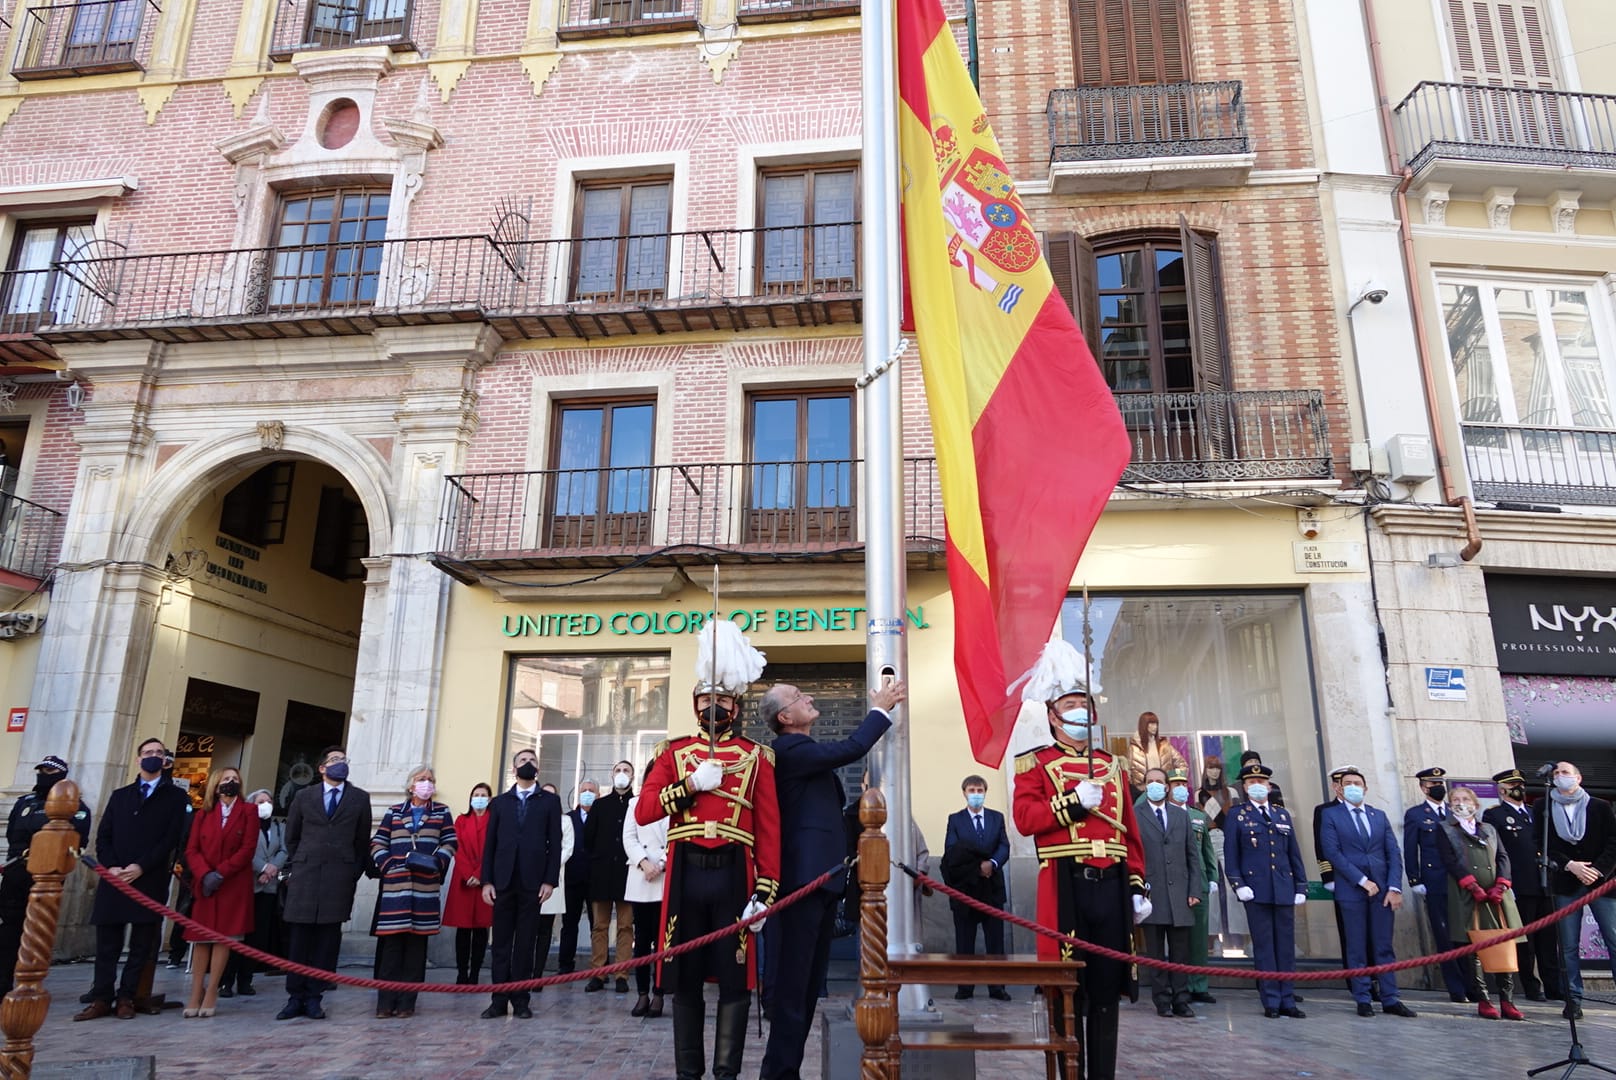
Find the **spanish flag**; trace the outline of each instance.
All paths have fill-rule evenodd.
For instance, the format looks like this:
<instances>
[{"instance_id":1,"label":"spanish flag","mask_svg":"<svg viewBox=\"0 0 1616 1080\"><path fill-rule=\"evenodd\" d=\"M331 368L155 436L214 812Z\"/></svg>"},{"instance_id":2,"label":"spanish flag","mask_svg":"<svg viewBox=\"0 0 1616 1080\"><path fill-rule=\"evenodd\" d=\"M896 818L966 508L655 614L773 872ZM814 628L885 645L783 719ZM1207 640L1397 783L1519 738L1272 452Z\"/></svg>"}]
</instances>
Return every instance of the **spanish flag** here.
<instances>
[{"instance_id":1,"label":"spanish flag","mask_svg":"<svg viewBox=\"0 0 1616 1080\"><path fill-rule=\"evenodd\" d=\"M1119 411L1071 313L1058 292L938 0L896 0L903 223L906 281L930 409L947 525L948 572L955 605L957 676L974 757L993 768L1003 759L1017 711L1008 684L1032 666L1053 628L1082 550L1129 458L1129 443Z\"/></svg>"}]
</instances>

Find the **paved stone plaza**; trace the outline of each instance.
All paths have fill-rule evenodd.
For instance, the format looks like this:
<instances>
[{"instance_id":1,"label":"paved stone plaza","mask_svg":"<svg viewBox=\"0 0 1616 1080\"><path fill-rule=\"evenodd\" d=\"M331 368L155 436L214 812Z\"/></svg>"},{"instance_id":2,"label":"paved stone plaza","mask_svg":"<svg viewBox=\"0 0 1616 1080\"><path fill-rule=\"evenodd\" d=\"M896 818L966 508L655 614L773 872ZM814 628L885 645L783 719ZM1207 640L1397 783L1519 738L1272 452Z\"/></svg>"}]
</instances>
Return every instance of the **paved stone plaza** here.
<instances>
[{"instance_id":1,"label":"paved stone plaza","mask_svg":"<svg viewBox=\"0 0 1616 1080\"><path fill-rule=\"evenodd\" d=\"M523 1077L631 1080L672 1077L672 1021L629 1018L633 995L585 994L580 983L548 990L534 998L532 1021L477 1019L485 999L443 995L425 996L413 1020L374 1020L372 994L344 988L326 995L326 1021L273 1021L283 1001L280 978L258 978L258 996L223 1001L212 1020L183 1020L177 1007L157 1017L72 1023L78 996L89 984L88 963L53 967L48 986L57 997L37 1043L39 1062L80 1061L124 1053L156 1055L158 1077L276 1076L315 1080L450 1080L506 1080ZM1247 1080L1250 1076L1395 1080L1453 1076L1485 1080L1524 1076L1525 1070L1560 1058L1568 1047L1567 1027L1553 1004L1522 1003L1529 1022L1484 1021L1440 995L1413 991L1405 996L1420 1017L1358 1019L1345 992L1333 987L1305 989L1307 1020L1265 1020L1251 990L1217 989L1218 1005L1199 1005L1196 1021L1159 1018L1147 999L1123 1008L1121 1077L1149 1080L1193 1076L1200 1080ZM1033 1009L1024 990L1010 1003L953 1001L952 988L939 988L937 1008L947 1021L976 1019L983 1028L1031 1026ZM1616 1006L1589 1001L1581 1032L1589 1056L1616 1067ZM1041 1058L1001 1054L979 1061L980 1076L1042 1077ZM821 1072L817 1023L802 1076L822 1080L855 1080ZM755 1078L763 1049L753 1019L744 1077ZM157 990L183 996L184 974L160 969ZM846 1008L852 984L833 981L830 1008Z\"/></svg>"}]
</instances>

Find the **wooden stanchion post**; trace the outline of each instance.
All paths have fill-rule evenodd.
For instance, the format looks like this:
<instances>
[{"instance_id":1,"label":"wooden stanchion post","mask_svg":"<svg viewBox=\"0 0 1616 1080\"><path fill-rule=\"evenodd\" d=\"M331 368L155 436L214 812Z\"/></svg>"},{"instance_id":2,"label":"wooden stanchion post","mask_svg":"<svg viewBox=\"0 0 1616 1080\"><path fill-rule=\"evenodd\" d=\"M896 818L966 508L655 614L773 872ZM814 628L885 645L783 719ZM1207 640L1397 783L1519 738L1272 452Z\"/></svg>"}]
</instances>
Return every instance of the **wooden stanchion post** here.
<instances>
[{"instance_id":1,"label":"wooden stanchion post","mask_svg":"<svg viewBox=\"0 0 1616 1080\"><path fill-rule=\"evenodd\" d=\"M861 1080L896 1080L898 1062L893 1059L888 1043L897 1033L895 996L888 982L886 891L890 876L890 849L882 829L887 819L886 803L879 790L870 787L861 796L859 816L863 829L858 846L858 879L860 891L860 968L861 996L855 1007L855 1023L864 1047L861 1060Z\"/></svg>"},{"instance_id":2,"label":"wooden stanchion post","mask_svg":"<svg viewBox=\"0 0 1616 1080\"><path fill-rule=\"evenodd\" d=\"M72 780L64 779L54 786L46 799L47 824L33 837L28 854L28 871L33 876L16 969L16 985L0 1005L0 1029L6 1037L0 1052L0 1080L21 1080L30 1076L34 1055L33 1037L44 1023L51 999L43 984L51 962L59 920L64 878L75 867L78 835L71 822L80 805L80 790Z\"/></svg>"}]
</instances>

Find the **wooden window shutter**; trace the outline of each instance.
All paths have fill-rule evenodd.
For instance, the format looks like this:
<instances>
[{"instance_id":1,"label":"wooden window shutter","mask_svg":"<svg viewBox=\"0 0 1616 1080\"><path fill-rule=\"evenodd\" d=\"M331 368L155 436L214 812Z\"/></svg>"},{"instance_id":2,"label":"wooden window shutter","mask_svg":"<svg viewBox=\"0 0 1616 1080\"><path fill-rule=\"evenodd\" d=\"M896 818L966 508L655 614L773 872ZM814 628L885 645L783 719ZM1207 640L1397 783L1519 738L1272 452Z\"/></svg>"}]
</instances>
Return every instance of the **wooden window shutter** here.
<instances>
[{"instance_id":1,"label":"wooden window shutter","mask_svg":"<svg viewBox=\"0 0 1616 1080\"><path fill-rule=\"evenodd\" d=\"M1076 80L1078 86L1153 85L1186 81L1189 77L1189 61L1184 0L1071 0Z\"/></svg>"},{"instance_id":2,"label":"wooden window shutter","mask_svg":"<svg viewBox=\"0 0 1616 1080\"><path fill-rule=\"evenodd\" d=\"M1093 247L1087 239L1076 233L1064 232L1044 234L1045 255L1057 290L1074 316L1097 363L1099 355L1099 306L1096 279L1096 265Z\"/></svg>"},{"instance_id":3,"label":"wooden window shutter","mask_svg":"<svg viewBox=\"0 0 1616 1080\"><path fill-rule=\"evenodd\" d=\"M1219 276L1215 242L1190 228L1185 217L1179 216L1180 237L1185 265L1185 279L1190 321L1190 343L1198 393L1206 395L1202 404L1207 451L1215 457L1227 457L1230 453L1230 419L1226 394L1228 385Z\"/></svg>"},{"instance_id":4,"label":"wooden window shutter","mask_svg":"<svg viewBox=\"0 0 1616 1080\"><path fill-rule=\"evenodd\" d=\"M1459 82L1540 89L1555 89L1556 81L1546 39L1545 17L1541 0L1447 0L1450 37L1454 52L1455 75Z\"/></svg>"},{"instance_id":5,"label":"wooden window shutter","mask_svg":"<svg viewBox=\"0 0 1616 1080\"><path fill-rule=\"evenodd\" d=\"M1104 85L1104 66L1102 62L1101 33L1101 5L1108 0L1073 0L1071 17L1074 35L1075 73L1075 84L1079 86Z\"/></svg>"}]
</instances>

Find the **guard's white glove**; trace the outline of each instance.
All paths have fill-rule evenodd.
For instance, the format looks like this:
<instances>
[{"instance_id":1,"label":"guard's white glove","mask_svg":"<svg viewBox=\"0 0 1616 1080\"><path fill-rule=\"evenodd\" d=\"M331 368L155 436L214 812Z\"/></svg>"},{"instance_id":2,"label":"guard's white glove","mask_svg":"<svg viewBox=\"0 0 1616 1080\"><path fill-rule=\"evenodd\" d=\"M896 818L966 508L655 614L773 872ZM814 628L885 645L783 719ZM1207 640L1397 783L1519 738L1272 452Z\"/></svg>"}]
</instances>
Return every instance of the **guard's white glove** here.
<instances>
[{"instance_id":1,"label":"guard's white glove","mask_svg":"<svg viewBox=\"0 0 1616 1080\"><path fill-rule=\"evenodd\" d=\"M1324 883L1324 887L1333 894L1336 890L1335 889L1335 884L1332 880L1332 882Z\"/></svg>"},{"instance_id":2,"label":"guard's white glove","mask_svg":"<svg viewBox=\"0 0 1616 1080\"><path fill-rule=\"evenodd\" d=\"M1254 892L1250 887L1242 886L1235 889L1235 894L1238 900L1242 902L1250 902L1254 897Z\"/></svg>"},{"instance_id":3,"label":"guard's white glove","mask_svg":"<svg viewBox=\"0 0 1616 1080\"><path fill-rule=\"evenodd\" d=\"M1219 890L1219 885L1217 881L1213 881L1208 884L1209 894L1215 895Z\"/></svg>"},{"instance_id":4,"label":"guard's white glove","mask_svg":"<svg viewBox=\"0 0 1616 1080\"><path fill-rule=\"evenodd\" d=\"M708 759L701 762L689 775L689 783L692 789L698 792L707 792L715 790L721 786L723 779L723 768L718 762L712 759Z\"/></svg>"},{"instance_id":5,"label":"guard's white glove","mask_svg":"<svg viewBox=\"0 0 1616 1080\"><path fill-rule=\"evenodd\" d=\"M1307 894L1305 893L1296 893L1294 901L1296 907L1300 907L1305 905L1308 899Z\"/></svg>"},{"instance_id":6,"label":"guard's white glove","mask_svg":"<svg viewBox=\"0 0 1616 1080\"><path fill-rule=\"evenodd\" d=\"M1412 886L1412 891L1416 894L1422 896L1427 895L1427 887L1422 884L1416 884Z\"/></svg>"},{"instance_id":7,"label":"guard's white glove","mask_svg":"<svg viewBox=\"0 0 1616 1080\"><path fill-rule=\"evenodd\" d=\"M1102 801L1104 792L1103 788L1089 781L1080 781L1076 789L1080 803L1085 810L1092 810L1098 807Z\"/></svg>"},{"instance_id":8,"label":"guard's white glove","mask_svg":"<svg viewBox=\"0 0 1616 1080\"><path fill-rule=\"evenodd\" d=\"M1134 895L1132 899L1135 925L1140 924L1151 915L1153 907L1149 899L1142 895Z\"/></svg>"},{"instance_id":9,"label":"guard's white glove","mask_svg":"<svg viewBox=\"0 0 1616 1080\"><path fill-rule=\"evenodd\" d=\"M765 910L766 905L755 897L749 900L742 913L742 921ZM752 933L761 934L767 920L764 919L750 925L749 929Z\"/></svg>"}]
</instances>

